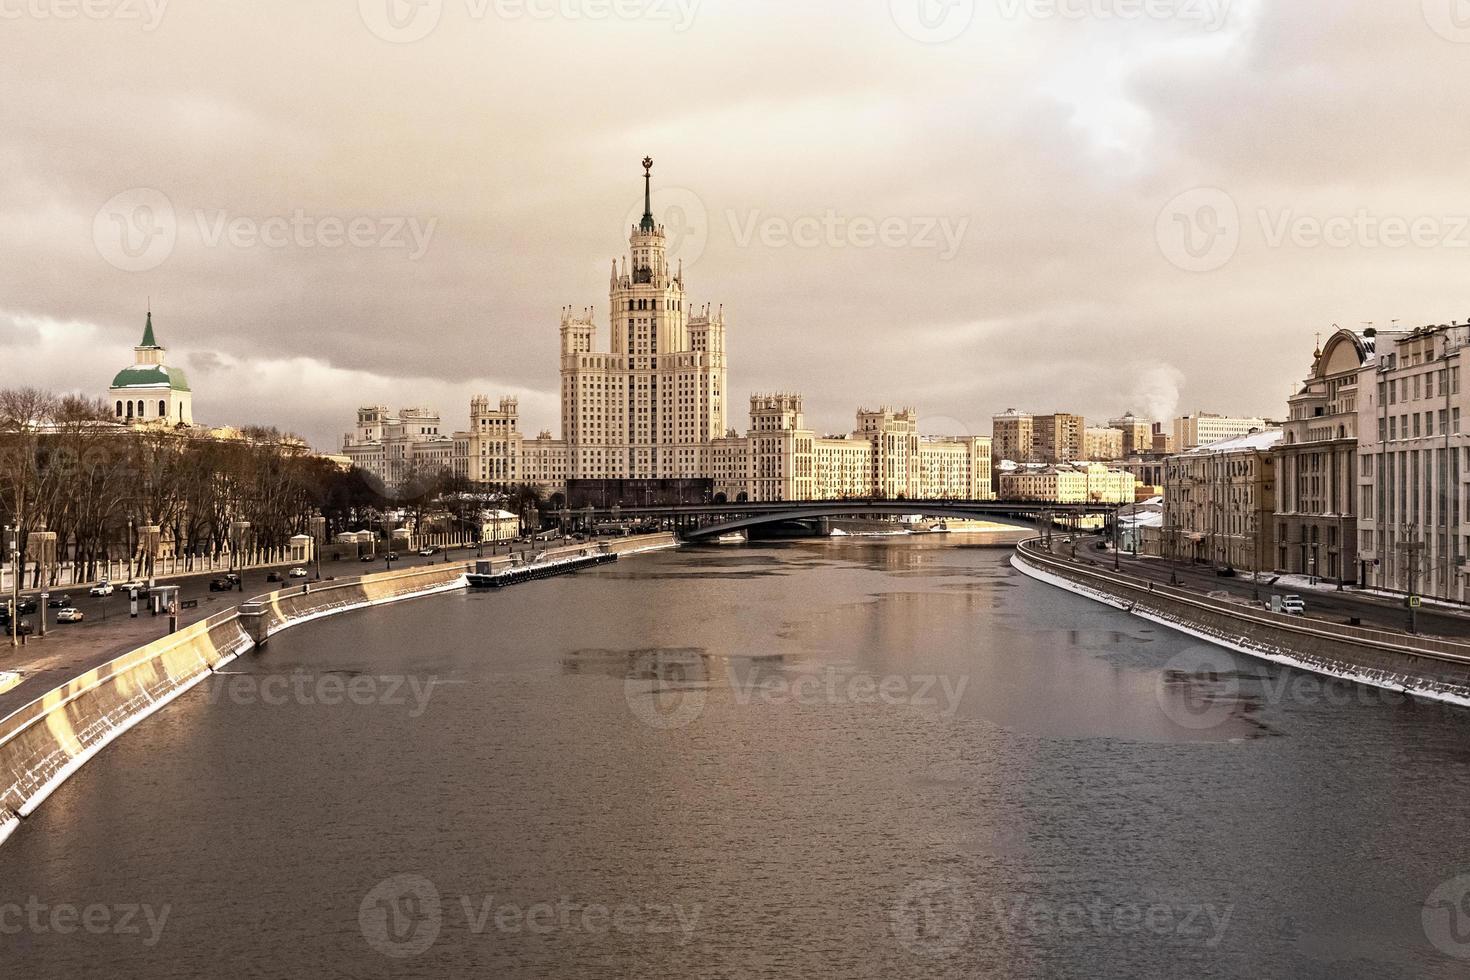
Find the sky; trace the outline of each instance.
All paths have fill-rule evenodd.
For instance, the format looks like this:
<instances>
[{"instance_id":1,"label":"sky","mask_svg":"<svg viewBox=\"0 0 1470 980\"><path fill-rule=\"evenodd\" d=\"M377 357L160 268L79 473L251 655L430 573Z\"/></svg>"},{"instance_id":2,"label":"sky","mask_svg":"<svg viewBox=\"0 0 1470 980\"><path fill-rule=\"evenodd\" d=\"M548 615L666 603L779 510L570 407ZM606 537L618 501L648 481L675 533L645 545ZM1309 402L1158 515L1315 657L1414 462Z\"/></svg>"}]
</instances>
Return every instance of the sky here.
<instances>
[{"instance_id":1,"label":"sky","mask_svg":"<svg viewBox=\"0 0 1470 980\"><path fill-rule=\"evenodd\" d=\"M643 155L654 157L655 206L683 263L691 303L723 306L728 321L729 419L743 429L750 392L800 391L810 427L846 432L859 405L915 406L925 432L987 434L1001 410L1073 411L1101 421L1128 411L1165 418L1197 410L1280 418L1289 392L1309 371L1315 337L1340 327L1438 324L1470 317L1470 298L1456 295L1470 252L1463 92L1470 81L1470 2L1456 0L418 0L0 0L0 358L6 383L104 395L111 375L131 362L149 304L170 362L189 372L199 422L279 426L333 452L362 404L435 407L449 430L465 426L473 394L520 396L523 430L557 430L559 310L592 307L606 347L608 273L641 209Z\"/></svg>"}]
</instances>

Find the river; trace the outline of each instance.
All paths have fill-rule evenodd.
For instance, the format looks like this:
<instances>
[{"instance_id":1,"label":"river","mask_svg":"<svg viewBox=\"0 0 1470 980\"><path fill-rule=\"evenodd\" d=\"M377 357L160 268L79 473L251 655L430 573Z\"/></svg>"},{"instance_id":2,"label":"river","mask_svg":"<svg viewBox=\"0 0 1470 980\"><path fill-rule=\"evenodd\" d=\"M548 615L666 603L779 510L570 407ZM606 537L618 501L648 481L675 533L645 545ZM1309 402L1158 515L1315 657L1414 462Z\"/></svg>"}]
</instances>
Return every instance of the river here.
<instances>
[{"instance_id":1,"label":"river","mask_svg":"<svg viewBox=\"0 0 1470 980\"><path fill-rule=\"evenodd\" d=\"M668 552L495 593L454 593L314 622L288 631L135 728L65 783L0 852L0 976L23 978L712 977L1113 977L1450 978L1470 972L1470 712L1314 679L1227 653L1016 574L1006 552L967 545L959 537L898 540L845 539Z\"/></svg>"}]
</instances>

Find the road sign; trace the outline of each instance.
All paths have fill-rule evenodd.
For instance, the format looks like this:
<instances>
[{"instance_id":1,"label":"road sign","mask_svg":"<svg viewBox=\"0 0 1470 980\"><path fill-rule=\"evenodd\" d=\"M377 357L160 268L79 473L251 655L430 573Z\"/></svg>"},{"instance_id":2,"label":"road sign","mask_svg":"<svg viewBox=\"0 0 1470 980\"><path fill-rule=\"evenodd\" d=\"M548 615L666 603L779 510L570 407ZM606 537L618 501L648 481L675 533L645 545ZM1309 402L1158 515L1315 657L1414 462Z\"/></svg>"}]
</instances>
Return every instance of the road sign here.
<instances>
[{"instance_id":1,"label":"road sign","mask_svg":"<svg viewBox=\"0 0 1470 980\"><path fill-rule=\"evenodd\" d=\"M1408 600L1408 606L1411 608L1422 608L1422 599L1418 596L1410 596Z\"/></svg>"}]
</instances>

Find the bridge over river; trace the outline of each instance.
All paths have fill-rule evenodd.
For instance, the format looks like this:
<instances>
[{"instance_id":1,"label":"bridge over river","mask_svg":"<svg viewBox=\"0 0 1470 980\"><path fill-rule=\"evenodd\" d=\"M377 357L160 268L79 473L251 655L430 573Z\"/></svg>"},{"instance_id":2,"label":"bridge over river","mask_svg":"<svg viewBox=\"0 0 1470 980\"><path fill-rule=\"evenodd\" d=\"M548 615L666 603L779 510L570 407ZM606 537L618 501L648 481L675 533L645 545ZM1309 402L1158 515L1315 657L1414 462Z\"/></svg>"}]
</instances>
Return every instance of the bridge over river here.
<instances>
[{"instance_id":1,"label":"bridge over river","mask_svg":"<svg viewBox=\"0 0 1470 980\"><path fill-rule=\"evenodd\" d=\"M765 525L838 518L919 515L926 518L984 520L1021 527L1075 526L1081 518L1100 516L1110 519L1121 509L1119 505L1100 503L1063 504L1018 501L968 500L845 499L839 500L748 502L597 508L587 508L574 514L589 516L593 522L626 520L632 518L673 520L684 540L704 540Z\"/></svg>"}]
</instances>

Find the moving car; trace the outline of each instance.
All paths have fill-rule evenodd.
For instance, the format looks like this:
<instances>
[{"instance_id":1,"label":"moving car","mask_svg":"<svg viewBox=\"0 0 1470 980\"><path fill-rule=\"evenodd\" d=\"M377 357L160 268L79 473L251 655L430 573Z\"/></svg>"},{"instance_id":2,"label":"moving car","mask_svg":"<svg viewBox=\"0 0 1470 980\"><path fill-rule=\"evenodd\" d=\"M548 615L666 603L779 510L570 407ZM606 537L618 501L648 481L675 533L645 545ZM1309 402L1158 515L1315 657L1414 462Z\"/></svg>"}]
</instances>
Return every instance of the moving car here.
<instances>
[{"instance_id":1,"label":"moving car","mask_svg":"<svg viewBox=\"0 0 1470 980\"><path fill-rule=\"evenodd\" d=\"M438 550L436 547L430 546L421 549L418 553L420 556L427 557L437 554Z\"/></svg>"},{"instance_id":2,"label":"moving car","mask_svg":"<svg viewBox=\"0 0 1470 980\"><path fill-rule=\"evenodd\" d=\"M303 578L308 577L309 573L305 568L299 567L295 567L290 570L288 574L290 578Z\"/></svg>"},{"instance_id":3,"label":"moving car","mask_svg":"<svg viewBox=\"0 0 1470 980\"><path fill-rule=\"evenodd\" d=\"M84 614L78 609L73 607L66 607L59 610L56 614L55 620L58 624L63 623L75 623L82 622L84 618Z\"/></svg>"},{"instance_id":4,"label":"moving car","mask_svg":"<svg viewBox=\"0 0 1470 980\"><path fill-rule=\"evenodd\" d=\"M283 581L282 575L277 571L270 571L266 577L266 581L270 583L279 583Z\"/></svg>"},{"instance_id":5,"label":"moving car","mask_svg":"<svg viewBox=\"0 0 1470 980\"><path fill-rule=\"evenodd\" d=\"M1305 615L1305 604L1302 598L1298 595L1287 595L1282 598L1281 603L1281 608L1282 612L1288 615Z\"/></svg>"},{"instance_id":6,"label":"moving car","mask_svg":"<svg viewBox=\"0 0 1470 980\"><path fill-rule=\"evenodd\" d=\"M214 592L224 592L231 591L234 587L234 582L226 578L217 578L211 580L209 584L209 591Z\"/></svg>"},{"instance_id":7,"label":"moving car","mask_svg":"<svg viewBox=\"0 0 1470 980\"><path fill-rule=\"evenodd\" d=\"M20 614L27 614L36 612L38 607L38 603L35 597L23 597L18 600L17 609Z\"/></svg>"},{"instance_id":8,"label":"moving car","mask_svg":"<svg viewBox=\"0 0 1470 980\"><path fill-rule=\"evenodd\" d=\"M395 551L390 551L386 556L387 559L391 561L398 560L400 555Z\"/></svg>"},{"instance_id":9,"label":"moving car","mask_svg":"<svg viewBox=\"0 0 1470 980\"><path fill-rule=\"evenodd\" d=\"M375 561L375 557L370 554L365 554L360 557L359 561L365 563L369 563Z\"/></svg>"},{"instance_id":10,"label":"moving car","mask_svg":"<svg viewBox=\"0 0 1470 980\"><path fill-rule=\"evenodd\" d=\"M51 597L48 602L48 608L55 609L63 609L72 607L72 601L68 595L63 594L58 596Z\"/></svg>"},{"instance_id":11,"label":"moving car","mask_svg":"<svg viewBox=\"0 0 1470 980\"><path fill-rule=\"evenodd\" d=\"M28 636L33 634L33 627L29 621L21 620L15 630L14 636Z\"/></svg>"},{"instance_id":12,"label":"moving car","mask_svg":"<svg viewBox=\"0 0 1470 980\"><path fill-rule=\"evenodd\" d=\"M108 596L114 594L115 588L110 582L104 580L89 588L89 595L94 596Z\"/></svg>"}]
</instances>

